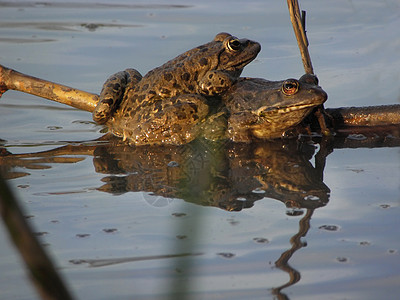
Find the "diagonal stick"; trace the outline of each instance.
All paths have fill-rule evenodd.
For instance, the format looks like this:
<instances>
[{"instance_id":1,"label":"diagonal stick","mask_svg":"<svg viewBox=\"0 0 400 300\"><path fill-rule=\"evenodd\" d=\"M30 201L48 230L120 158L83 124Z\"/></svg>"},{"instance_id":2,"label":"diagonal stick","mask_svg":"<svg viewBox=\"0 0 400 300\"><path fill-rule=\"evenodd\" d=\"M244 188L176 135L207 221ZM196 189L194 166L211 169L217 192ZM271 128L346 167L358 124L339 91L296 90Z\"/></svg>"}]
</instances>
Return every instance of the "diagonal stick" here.
<instances>
[{"instance_id":1,"label":"diagonal stick","mask_svg":"<svg viewBox=\"0 0 400 300\"><path fill-rule=\"evenodd\" d=\"M31 94L54 101L68 105L85 111L92 112L96 106L99 99L98 95L83 91L59 84L23 74L12 69L10 69L0 65L0 96L8 90L16 90Z\"/></svg>"}]
</instances>

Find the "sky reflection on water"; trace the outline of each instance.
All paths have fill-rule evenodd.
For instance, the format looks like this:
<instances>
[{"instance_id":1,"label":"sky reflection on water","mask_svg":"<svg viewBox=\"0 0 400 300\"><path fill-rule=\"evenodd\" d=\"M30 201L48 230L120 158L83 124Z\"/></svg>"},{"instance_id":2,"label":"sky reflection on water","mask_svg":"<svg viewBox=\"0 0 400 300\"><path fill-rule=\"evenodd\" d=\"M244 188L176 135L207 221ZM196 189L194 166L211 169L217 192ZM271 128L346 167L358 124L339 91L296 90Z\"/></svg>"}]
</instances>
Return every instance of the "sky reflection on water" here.
<instances>
[{"instance_id":1,"label":"sky reflection on water","mask_svg":"<svg viewBox=\"0 0 400 300\"><path fill-rule=\"evenodd\" d=\"M283 159L279 151L271 157L262 146L257 152L262 162L248 158L249 166L264 167L275 158L277 163L258 174L247 174L242 177L259 180L237 184L239 163L232 159L228 168L219 161L206 170L223 171L210 174L215 177L235 179L236 199L221 206L183 201L186 194L166 194L162 197L154 191L132 188L137 181L132 168L128 177L95 160L107 154L117 159L111 160L115 165L122 160L121 153L102 152L93 158L93 153L66 153L73 159L69 164L53 160L33 163L27 158L12 170L30 174L9 181L41 236L42 241L79 299L130 299L165 299L167 293L182 285L195 299L273 299L273 293L283 292L291 299L349 298L354 299L395 299L399 292L399 187L400 169L399 148L335 149L327 158L322 183L330 192L328 200L308 210L293 200L278 201L266 188L275 186L267 184L277 166L285 167L281 174L287 174L296 169L291 160L303 161L307 174L315 173L315 153L319 150L311 144L312 151ZM285 2L247 1L206 1L186 7L115 7L111 9L88 4L86 8L57 0L58 5L49 5L0 1L0 63L26 73L97 93L108 74L133 66L143 73L188 49L211 40L217 32L224 31L259 41L264 48L256 60L247 67L242 75L276 80L303 75L303 70ZM327 107L398 103L400 96L400 37L395 35L400 25L399 2L301 1L300 6L307 11L307 28L313 65L322 86L329 94ZM102 136L101 127L92 123L90 114L16 92L6 92L0 103L0 143L11 153L33 153L55 149L70 144L65 141L87 141L86 150L102 146L93 140ZM2 299L31 299L35 293L27 280L18 256L8 242L0 245L0 294ZM275 262L290 249L295 249L286 271L276 267ZM139 177L145 188L157 174L147 165L148 176ZM297 278L298 272L302 276L295 285L278 290L290 280L288 273ZM125 179L131 189L110 192L110 186L126 188L121 182ZM187 257L159 257L179 253L201 254ZM227 182L222 180L213 192L221 191ZM180 178L173 169L165 178ZM1 241L7 241L6 233L1 228ZM99 260L116 263L98 266ZM174 4L187 4L187 1L174 1ZM242 201L251 194L253 201ZM240 205L243 209L225 210ZM254 181L265 185L253 187ZM158 259L139 260L151 256ZM116 1L127 5L131 1Z\"/></svg>"}]
</instances>

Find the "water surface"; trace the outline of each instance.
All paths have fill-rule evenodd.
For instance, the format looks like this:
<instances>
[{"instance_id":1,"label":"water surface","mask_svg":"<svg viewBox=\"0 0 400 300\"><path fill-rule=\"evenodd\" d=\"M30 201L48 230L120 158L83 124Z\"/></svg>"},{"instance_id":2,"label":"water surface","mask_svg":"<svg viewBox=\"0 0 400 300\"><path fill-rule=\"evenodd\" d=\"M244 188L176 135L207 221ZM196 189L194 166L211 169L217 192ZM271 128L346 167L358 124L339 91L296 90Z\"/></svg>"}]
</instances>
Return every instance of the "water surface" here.
<instances>
[{"instance_id":1,"label":"water surface","mask_svg":"<svg viewBox=\"0 0 400 300\"><path fill-rule=\"evenodd\" d=\"M168 299L168 294L185 299L272 299L286 296L290 299L397 299L400 291L399 192L400 164L398 147L335 148L328 156L323 171L315 155L322 146L315 142L297 149L296 144L264 143L248 149L230 145L223 149L205 144L160 152L156 149L134 150L113 142L98 141L104 128L93 123L90 114L26 94L9 91L0 100L0 143L12 156L2 164L27 216L77 299ZM276 80L303 75L303 68L289 18L285 1L214 1L134 2L121 0L106 5L90 1L12 2L0 1L0 63L28 74L98 93L104 80L112 73L130 67L137 68L142 74L186 50L210 40L221 30L262 43L262 53L245 70L242 75ZM400 38L396 34L400 25L400 7L398 2L301 1L302 8L307 10L307 30L314 69L329 97L326 107L353 106L398 103L400 98ZM19 257L1 226L0 299L37 299Z\"/></svg>"}]
</instances>

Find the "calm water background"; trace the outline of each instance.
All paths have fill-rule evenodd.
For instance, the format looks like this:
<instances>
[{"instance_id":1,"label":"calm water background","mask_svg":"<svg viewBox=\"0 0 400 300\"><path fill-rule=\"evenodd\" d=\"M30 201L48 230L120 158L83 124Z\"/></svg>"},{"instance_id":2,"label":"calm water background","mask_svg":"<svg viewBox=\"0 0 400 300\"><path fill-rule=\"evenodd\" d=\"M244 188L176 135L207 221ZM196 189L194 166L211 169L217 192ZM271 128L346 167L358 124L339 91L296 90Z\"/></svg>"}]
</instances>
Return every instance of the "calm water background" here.
<instances>
[{"instance_id":1,"label":"calm water background","mask_svg":"<svg viewBox=\"0 0 400 300\"><path fill-rule=\"evenodd\" d=\"M290 238L298 232L300 216L288 216L285 204L266 197L240 212L229 212L214 207L198 206L179 199L164 199L141 192L132 192L114 196L98 190L103 175L95 172L91 155L80 155L81 161L71 164L49 162L46 169L32 169L22 166L15 170L31 175L9 180L41 238L78 299L161 299L176 286L184 287L193 299L273 299L272 290L289 281L289 274L273 266L274 262L291 246ZM122 1L107 1L119 5L105 6L85 1L72 3L59 1L41 2L0 1L0 63L28 74L98 93L104 80L112 73L132 66L143 74L182 52L212 39L216 33L224 31L262 43L262 53L244 71L243 75L278 80L303 75L303 68L291 26L285 1L163 1ZM289 264L301 273L301 281L281 291L291 299L398 299L400 291L399 179L400 175L399 148L338 149L328 156L323 181L331 190L329 204L314 211L310 229L303 241L308 244L294 254ZM329 97L326 107L353 106L398 103L400 99L400 2L388 1L301 1L301 8L307 10L307 30L314 69ZM13 154L50 150L74 141L90 141L102 136L102 127L92 123L90 114L26 94L9 91L0 99L0 143ZM31 286L19 257L9 242L6 232L0 227L0 299L35 299L36 294ZM173 258L133 261L137 257L182 253L188 250L202 254L191 259ZM87 264L102 259L113 263L106 265Z\"/></svg>"}]
</instances>

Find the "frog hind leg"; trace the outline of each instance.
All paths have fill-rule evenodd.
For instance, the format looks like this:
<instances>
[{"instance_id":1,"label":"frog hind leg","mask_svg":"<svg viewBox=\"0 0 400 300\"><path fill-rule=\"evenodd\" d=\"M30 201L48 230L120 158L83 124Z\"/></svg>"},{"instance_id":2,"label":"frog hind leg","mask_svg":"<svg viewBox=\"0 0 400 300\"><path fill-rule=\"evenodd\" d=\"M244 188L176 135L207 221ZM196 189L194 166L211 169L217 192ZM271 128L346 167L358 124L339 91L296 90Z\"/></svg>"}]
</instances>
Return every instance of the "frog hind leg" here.
<instances>
[{"instance_id":1,"label":"frog hind leg","mask_svg":"<svg viewBox=\"0 0 400 300\"><path fill-rule=\"evenodd\" d=\"M106 81L103 86L99 99L100 99L93 113L93 120L99 124L103 124L107 122L119 106L124 94L127 87L130 87L136 84L141 80L142 76L137 70L133 69L126 69L110 76Z\"/></svg>"},{"instance_id":2,"label":"frog hind leg","mask_svg":"<svg viewBox=\"0 0 400 300\"><path fill-rule=\"evenodd\" d=\"M196 138L200 133L201 129L201 125L208 113L208 108L207 101L203 96L192 94L175 96L168 100L158 100L143 107L133 116L128 115L124 116L123 135L124 139L128 139L131 144L137 145L160 144L167 144L180 145L188 143Z\"/></svg>"}]
</instances>

